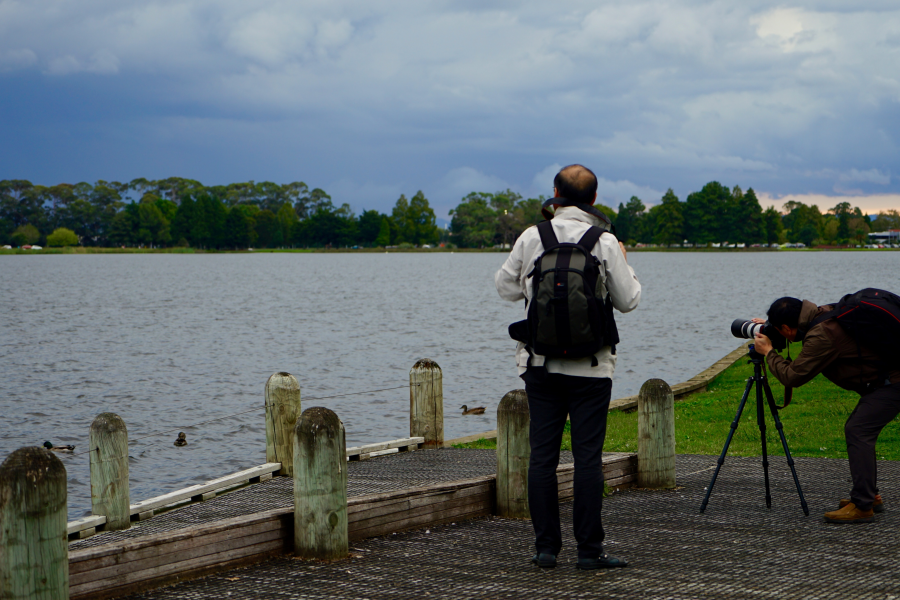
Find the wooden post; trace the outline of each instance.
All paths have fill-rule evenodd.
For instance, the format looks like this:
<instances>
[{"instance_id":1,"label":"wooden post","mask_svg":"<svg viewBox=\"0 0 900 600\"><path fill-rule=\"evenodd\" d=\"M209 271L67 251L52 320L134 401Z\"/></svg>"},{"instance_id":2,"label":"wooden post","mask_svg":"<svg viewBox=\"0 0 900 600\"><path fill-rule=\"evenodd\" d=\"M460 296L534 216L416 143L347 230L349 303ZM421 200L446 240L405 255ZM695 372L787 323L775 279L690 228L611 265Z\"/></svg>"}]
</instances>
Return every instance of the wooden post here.
<instances>
[{"instance_id":1,"label":"wooden post","mask_svg":"<svg viewBox=\"0 0 900 600\"><path fill-rule=\"evenodd\" d=\"M266 423L266 461L272 463L282 463L279 475L288 476L293 476L294 429L301 412L301 391L299 383L295 377L286 372L280 372L270 376L265 387Z\"/></svg>"},{"instance_id":2,"label":"wooden post","mask_svg":"<svg viewBox=\"0 0 900 600\"><path fill-rule=\"evenodd\" d=\"M294 532L295 552L298 556L308 559L334 560L348 557L348 533L346 446L344 426L333 411L322 407L312 407L303 412L296 424L294 439Z\"/></svg>"},{"instance_id":3,"label":"wooden post","mask_svg":"<svg viewBox=\"0 0 900 600\"><path fill-rule=\"evenodd\" d=\"M676 487L675 472L674 396L671 389L665 381L658 379L650 379L644 383L639 393L638 404L638 486L644 488L672 488Z\"/></svg>"},{"instance_id":4,"label":"wooden post","mask_svg":"<svg viewBox=\"0 0 900 600\"><path fill-rule=\"evenodd\" d=\"M48 450L37 447L26 447L12 452L0 466L0 598L7 600L67 600L69 596L67 521L67 483L66 470L61 460Z\"/></svg>"},{"instance_id":5,"label":"wooden post","mask_svg":"<svg viewBox=\"0 0 900 600\"><path fill-rule=\"evenodd\" d=\"M130 504L128 450L128 438L126 425L120 417L113 413L102 413L95 418L90 428L89 439L90 474L92 514L106 516L105 530L122 530L130 528Z\"/></svg>"},{"instance_id":6,"label":"wooden post","mask_svg":"<svg viewBox=\"0 0 900 600\"><path fill-rule=\"evenodd\" d=\"M424 448L428 449L441 448L444 440L443 423L443 405L442 372L437 363L429 359L419 359L412 368L410 372L410 437L425 437Z\"/></svg>"},{"instance_id":7,"label":"wooden post","mask_svg":"<svg viewBox=\"0 0 900 600\"><path fill-rule=\"evenodd\" d=\"M497 514L502 517L528 519L530 515L528 500L528 470L530 458L530 416L527 396L525 390L512 390L504 396L497 409L497 473L496 484Z\"/></svg>"}]
</instances>

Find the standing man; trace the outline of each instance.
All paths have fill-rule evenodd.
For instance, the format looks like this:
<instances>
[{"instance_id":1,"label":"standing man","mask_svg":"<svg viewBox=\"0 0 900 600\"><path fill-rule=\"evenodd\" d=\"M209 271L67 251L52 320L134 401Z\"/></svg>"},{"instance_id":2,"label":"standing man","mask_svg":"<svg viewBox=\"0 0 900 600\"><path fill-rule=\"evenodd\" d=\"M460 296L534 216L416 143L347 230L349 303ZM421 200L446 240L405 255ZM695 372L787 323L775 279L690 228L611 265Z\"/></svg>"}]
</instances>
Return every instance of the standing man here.
<instances>
[{"instance_id":1,"label":"standing man","mask_svg":"<svg viewBox=\"0 0 900 600\"><path fill-rule=\"evenodd\" d=\"M770 339L760 333L755 338L755 351L764 356L771 372L787 389L802 386L820 373L840 387L860 394L860 399L844 426L852 483L850 498L841 500L837 510L825 513L825 522L840 524L873 522L873 512L882 512L885 508L876 484L876 442L881 430L900 413L900 367L884 364L876 353L855 341L834 318L817 319L834 309L832 305L818 306L811 301L784 296L773 303L767 313L770 323L789 341L802 341L802 351L792 360L784 358L774 351Z\"/></svg>"},{"instance_id":2,"label":"standing man","mask_svg":"<svg viewBox=\"0 0 900 600\"><path fill-rule=\"evenodd\" d=\"M614 346L605 345L592 355L581 358L550 358L538 354L524 342L519 341L516 354L519 375L524 381L529 403L531 455L528 476L528 500L536 537L536 553L532 562L543 568L555 567L562 544L559 512L557 476L561 441L567 417L571 420L572 449L575 461L574 484L574 532L578 550L577 569L594 569L627 566L627 561L607 555L603 549L604 532L601 519L603 489L602 454L616 358ZM554 178L554 198L560 199L550 225L558 242L574 244L586 237L592 227L607 228L604 215L592 207L597 197L597 177L582 165L571 165L562 169ZM641 287L626 259L625 247L611 234L605 231L592 246L591 254L598 260L597 295L623 313L636 309L640 299ZM539 227L530 227L517 240L507 260L495 276L496 288L503 299L511 301L526 300L526 308L532 304L532 269L545 250Z\"/></svg>"}]
</instances>

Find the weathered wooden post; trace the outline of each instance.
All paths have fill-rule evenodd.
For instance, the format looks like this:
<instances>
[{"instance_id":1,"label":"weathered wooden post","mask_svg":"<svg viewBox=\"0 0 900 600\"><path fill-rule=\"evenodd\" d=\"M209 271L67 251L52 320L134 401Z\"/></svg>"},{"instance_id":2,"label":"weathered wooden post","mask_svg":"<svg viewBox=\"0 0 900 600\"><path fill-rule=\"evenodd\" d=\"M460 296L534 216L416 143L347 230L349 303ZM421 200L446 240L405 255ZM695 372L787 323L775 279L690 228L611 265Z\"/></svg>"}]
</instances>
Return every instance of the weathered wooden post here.
<instances>
[{"instance_id":1,"label":"weathered wooden post","mask_svg":"<svg viewBox=\"0 0 900 600\"><path fill-rule=\"evenodd\" d=\"M644 383L639 393L638 404L638 486L644 488L672 488L676 487L675 472L674 396L671 389L665 381L658 379L650 379Z\"/></svg>"},{"instance_id":2,"label":"weathered wooden post","mask_svg":"<svg viewBox=\"0 0 900 600\"><path fill-rule=\"evenodd\" d=\"M530 458L530 416L527 396L525 390L512 390L504 396L497 409L497 475L496 482L497 514L502 517L527 519L531 517L528 502L528 470Z\"/></svg>"},{"instance_id":3,"label":"weathered wooden post","mask_svg":"<svg viewBox=\"0 0 900 600\"><path fill-rule=\"evenodd\" d=\"M126 425L120 417L113 413L102 413L94 419L90 428L89 439L90 474L92 514L106 516L105 530L121 530L130 528L130 504L128 450L128 438Z\"/></svg>"},{"instance_id":4,"label":"weathered wooden post","mask_svg":"<svg viewBox=\"0 0 900 600\"><path fill-rule=\"evenodd\" d=\"M4 600L67 600L69 596L67 521L67 483L66 470L61 460L50 451L37 447L26 447L12 452L0 466L0 597Z\"/></svg>"},{"instance_id":5,"label":"weathered wooden post","mask_svg":"<svg viewBox=\"0 0 900 600\"><path fill-rule=\"evenodd\" d=\"M419 359L412 368L410 372L410 437L421 437L425 438L424 449L442 448L444 439L443 430L443 405L442 372L437 363L429 359Z\"/></svg>"},{"instance_id":6,"label":"weathered wooden post","mask_svg":"<svg viewBox=\"0 0 900 600\"><path fill-rule=\"evenodd\" d=\"M331 560L346 558L348 554L347 476L345 431L342 423L333 411L322 407L312 407L303 412L295 427L294 444L294 531L295 553L302 558L310 559Z\"/></svg>"},{"instance_id":7,"label":"weathered wooden post","mask_svg":"<svg viewBox=\"0 0 900 600\"><path fill-rule=\"evenodd\" d=\"M280 372L272 375L267 381L265 388L266 426L266 461L272 463L282 463L280 475L287 476L293 476L294 429L301 412L301 390L298 380L288 372Z\"/></svg>"}]
</instances>

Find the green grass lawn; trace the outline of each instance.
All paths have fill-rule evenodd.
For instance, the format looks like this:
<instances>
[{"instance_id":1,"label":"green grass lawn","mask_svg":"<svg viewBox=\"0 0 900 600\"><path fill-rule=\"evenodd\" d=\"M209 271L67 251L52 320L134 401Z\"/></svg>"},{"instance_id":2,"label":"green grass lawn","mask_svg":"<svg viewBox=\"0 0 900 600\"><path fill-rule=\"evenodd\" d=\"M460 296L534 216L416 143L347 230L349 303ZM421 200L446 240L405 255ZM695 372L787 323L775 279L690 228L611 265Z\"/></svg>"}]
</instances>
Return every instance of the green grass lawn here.
<instances>
[{"instance_id":1,"label":"green grass lawn","mask_svg":"<svg viewBox=\"0 0 900 600\"><path fill-rule=\"evenodd\" d=\"M820 375L802 387L794 390L792 403L779 413L792 455L834 458L843 458L847 456L843 425L859 399L858 395L839 388ZM680 454L717 454L721 452L746 384L746 379L752 375L754 367L742 358L710 383L708 391L697 393L675 403L675 420L676 452ZM637 412L612 411L609 415L605 451L637 452ZM755 456L761 453L760 435L756 420L755 387L743 413L729 450L729 456ZM877 448L878 459L900 460L900 424L896 419L882 431ZM769 455L785 455L770 413L766 406L767 442ZM783 388L773 376L769 380L777 404L783 404ZM495 440L481 440L461 447L496 448ZM568 423L561 449L571 450ZM800 344L794 344L791 352L794 357L800 350Z\"/></svg>"}]
</instances>

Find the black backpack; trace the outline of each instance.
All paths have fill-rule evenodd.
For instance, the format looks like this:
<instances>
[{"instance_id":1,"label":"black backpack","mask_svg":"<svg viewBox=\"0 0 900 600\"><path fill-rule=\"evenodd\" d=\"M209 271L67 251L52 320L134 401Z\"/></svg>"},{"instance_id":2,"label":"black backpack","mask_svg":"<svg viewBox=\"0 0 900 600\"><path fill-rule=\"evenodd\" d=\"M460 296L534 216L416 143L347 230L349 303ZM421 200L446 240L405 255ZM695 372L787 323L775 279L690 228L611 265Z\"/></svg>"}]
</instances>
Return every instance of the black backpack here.
<instances>
[{"instance_id":1,"label":"black backpack","mask_svg":"<svg viewBox=\"0 0 900 600\"><path fill-rule=\"evenodd\" d=\"M575 359L592 356L604 346L612 346L613 353L619 340L608 292L606 298L598 297L599 261L591 252L604 231L592 225L577 243L559 243L550 221L544 221L537 226L544 250L529 275L532 281L532 294L526 320L512 324L509 329L511 337L526 344L529 352L550 357ZM597 365L595 358L591 366Z\"/></svg>"},{"instance_id":2,"label":"black backpack","mask_svg":"<svg viewBox=\"0 0 900 600\"><path fill-rule=\"evenodd\" d=\"M900 349L897 344L900 339L900 297L890 292L874 288L866 288L855 293L846 295L836 304L833 310L823 314L811 323L810 328L827 319L835 319L841 326L860 346L865 347L877 354L885 363L887 367L900 367Z\"/></svg>"}]
</instances>

